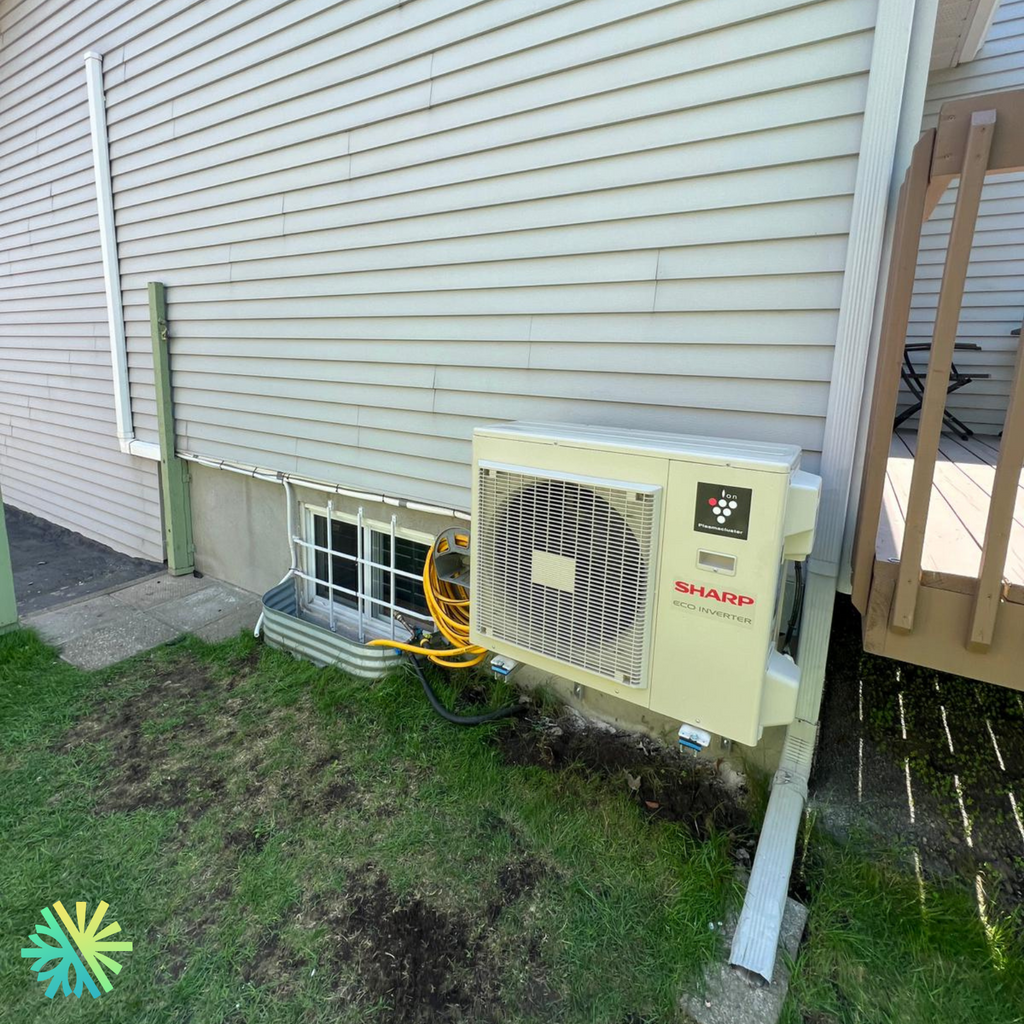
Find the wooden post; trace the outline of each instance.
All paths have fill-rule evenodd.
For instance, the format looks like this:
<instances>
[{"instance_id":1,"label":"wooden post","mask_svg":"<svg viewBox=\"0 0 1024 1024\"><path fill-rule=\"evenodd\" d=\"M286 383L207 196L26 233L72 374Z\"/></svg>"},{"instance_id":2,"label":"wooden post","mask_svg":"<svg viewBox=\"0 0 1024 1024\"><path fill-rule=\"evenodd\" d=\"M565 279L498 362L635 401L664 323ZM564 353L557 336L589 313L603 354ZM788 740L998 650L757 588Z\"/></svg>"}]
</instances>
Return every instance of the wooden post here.
<instances>
[{"instance_id":1,"label":"wooden post","mask_svg":"<svg viewBox=\"0 0 1024 1024\"><path fill-rule=\"evenodd\" d=\"M187 464L175 455L175 432L169 358L168 329L165 289L163 283L151 282L148 286L153 355L154 381L157 410L159 443L161 452L160 469L166 554L169 574L176 576L194 572L194 554L190 494L190 479Z\"/></svg>"},{"instance_id":2,"label":"wooden post","mask_svg":"<svg viewBox=\"0 0 1024 1024\"><path fill-rule=\"evenodd\" d=\"M863 614L867 609L889 450L900 380L899 368L905 346L912 296L935 133L932 129L924 133L916 145L900 192L892 255L890 260L864 463L864 473L858 510L853 559L853 603Z\"/></svg>"},{"instance_id":3,"label":"wooden post","mask_svg":"<svg viewBox=\"0 0 1024 1024\"><path fill-rule=\"evenodd\" d=\"M972 114L939 294L923 403L919 420L917 448L906 514L906 526L892 610L891 629L908 634L913 628L920 581L922 555L934 474L956 335L981 193L987 171L995 124L995 111L987 110Z\"/></svg>"},{"instance_id":4,"label":"wooden post","mask_svg":"<svg viewBox=\"0 0 1024 1024\"><path fill-rule=\"evenodd\" d=\"M987 650L992 643L1003 587L1003 578L1017 495L1018 484L1024 459L1024 339L1019 344L1009 402L991 496L976 592L967 642L968 650L979 652Z\"/></svg>"},{"instance_id":5,"label":"wooden post","mask_svg":"<svg viewBox=\"0 0 1024 1024\"><path fill-rule=\"evenodd\" d=\"M17 628L18 624L17 602L15 596L12 565L8 542L2 498L2 493L0 493L0 635Z\"/></svg>"}]
</instances>

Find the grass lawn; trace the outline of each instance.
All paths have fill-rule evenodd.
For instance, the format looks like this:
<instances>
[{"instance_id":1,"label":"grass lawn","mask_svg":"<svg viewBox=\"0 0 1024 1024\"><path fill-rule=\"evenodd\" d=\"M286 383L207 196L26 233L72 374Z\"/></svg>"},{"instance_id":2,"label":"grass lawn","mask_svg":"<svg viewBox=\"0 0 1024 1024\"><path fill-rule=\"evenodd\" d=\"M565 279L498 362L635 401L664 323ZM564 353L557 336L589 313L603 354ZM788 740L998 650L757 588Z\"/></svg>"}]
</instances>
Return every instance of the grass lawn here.
<instances>
[{"instance_id":1,"label":"grass lawn","mask_svg":"<svg viewBox=\"0 0 1024 1024\"><path fill-rule=\"evenodd\" d=\"M680 825L652 820L632 802L626 780L506 765L491 739L498 726L470 730L451 726L433 715L417 685L405 678L369 686L291 659L245 638L211 647L190 639L92 676L64 665L29 632L0 637L0 891L3 899L0 1010L4 1020L118 1022L532 1020L635 1022L672 1019L679 986L716 953L716 935L707 929L738 898L725 835L698 844ZM135 946L109 996L49 1000L18 952L47 904L105 900Z\"/></svg>"},{"instance_id":2,"label":"grass lawn","mask_svg":"<svg viewBox=\"0 0 1024 1024\"><path fill-rule=\"evenodd\" d=\"M541 1021L635 1024L678 1021L677 996L721 950L708 922L721 920L740 900L733 855L745 834L669 821L645 810L624 770L550 769L513 756L525 732L507 723L462 730L434 717L417 685L404 677L370 686L293 660L244 637L214 646L187 639L101 673L85 674L64 664L30 632L0 637L0 774L0 1021L106 1022ZM837 846L814 835L808 841L802 879L811 900L810 924L785 1022L1009 1022L1022 1020L1024 992L1016 921L996 918L999 943L979 924L974 892L928 885L923 909L916 880L877 852ZM136 945L108 996L51 1000L19 954L46 905L109 902L109 916ZM577 755L552 739L564 762Z\"/></svg>"}]
</instances>

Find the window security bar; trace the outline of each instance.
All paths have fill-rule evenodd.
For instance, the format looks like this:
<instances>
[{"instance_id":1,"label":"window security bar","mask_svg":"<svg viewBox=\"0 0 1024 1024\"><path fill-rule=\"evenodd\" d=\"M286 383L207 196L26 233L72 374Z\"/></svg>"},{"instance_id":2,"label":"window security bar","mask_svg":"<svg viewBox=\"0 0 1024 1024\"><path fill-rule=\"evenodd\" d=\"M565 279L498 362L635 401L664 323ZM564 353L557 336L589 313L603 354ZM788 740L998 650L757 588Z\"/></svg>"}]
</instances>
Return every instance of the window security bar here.
<instances>
[{"instance_id":1,"label":"window security bar","mask_svg":"<svg viewBox=\"0 0 1024 1024\"><path fill-rule=\"evenodd\" d=\"M392 613L397 611L404 617L412 617L429 624L433 621L428 615L399 607L394 602L366 595L359 595L356 591L339 584L333 584L329 585L322 579L298 569L294 569L290 575L331 589L359 600L360 596L368 603L389 609Z\"/></svg>"},{"instance_id":2,"label":"window security bar","mask_svg":"<svg viewBox=\"0 0 1024 1024\"><path fill-rule=\"evenodd\" d=\"M363 509L360 505L357 516L357 589L362 596L366 592L363 561L363 544L364 532ZM361 597L358 603L358 638L361 644L365 642L365 636L363 624L363 606ZM329 514L327 526L328 537L333 538L332 518ZM329 591L329 601L333 604L333 591ZM395 595L392 591L392 600Z\"/></svg>"},{"instance_id":3,"label":"window security bar","mask_svg":"<svg viewBox=\"0 0 1024 1024\"><path fill-rule=\"evenodd\" d=\"M336 632L335 591L355 599L359 641L365 643L364 605L387 609L390 622L391 638L395 639L396 615L410 616L427 624L432 624L431 616L397 606L397 577L417 581L422 579L421 575L398 569L396 563L397 517L392 515L390 525L390 559L387 565L376 561L364 551L364 510L359 508L357 518L357 552L355 556L333 549L333 534L334 510L332 501L327 504L327 546L320 545L291 533L290 540L294 550L299 549L305 552L304 564L309 564L309 552L327 554L327 581L322 579L298 568L299 559L295 557L290 575L312 583L316 586L326 586L328 594L328 617L331 630ZM357 591L334 582L333 562L335 557L357 564ZM389 600L368 594L365 587L366 571L374 569L389 573Z\"/></svg>"},{"instance_id":4,"label":"window security bar","mask_svg":"<svg viewBox=\"0 0 1024 1024\"><path fill-rule=\"evenodd\" d=\"M329 548L301 538L296 536L292 538L293 543L309 550L324 554L328 554L333 550L333 557L351 562L360 561L359 556L348 554L342 551ZM368 568L379 569L391 573L391 565L378 562L370 556L362 559L363 564ZM422 573L415 573L396 568L394 569L395 575L414 581L423 581ZM325 580L318 580L322 585Z\"/></svg>"},{"instance_id":5,"label":"window security bar","mask_svg":"<svg viewBox=\"0 0 1024 1024\"><path fill-rule=\"evenodd\" d=\"M390 564L389 568L390 576L390 592L393 603L397 595L396 578L396 516L392 515L390 521ZM390 623L391 640L395 640L395 629L396 619L393 610L389 617Z\"/></svg>"},{"instance_id":6,"label":"window security bar","mask_svg":"<svg viewBox=\"0 0 1024 1024\"><path fill-rule=\"evenodd\" d=\"M327 527L328 557L327 562L328 584L329 624L331 631L335 631L334 608L333 553L333 501L329 501L327 507ZM359 640L363 641L362 621L360 612L359 629Z\"/></svg>"}]
</instances>

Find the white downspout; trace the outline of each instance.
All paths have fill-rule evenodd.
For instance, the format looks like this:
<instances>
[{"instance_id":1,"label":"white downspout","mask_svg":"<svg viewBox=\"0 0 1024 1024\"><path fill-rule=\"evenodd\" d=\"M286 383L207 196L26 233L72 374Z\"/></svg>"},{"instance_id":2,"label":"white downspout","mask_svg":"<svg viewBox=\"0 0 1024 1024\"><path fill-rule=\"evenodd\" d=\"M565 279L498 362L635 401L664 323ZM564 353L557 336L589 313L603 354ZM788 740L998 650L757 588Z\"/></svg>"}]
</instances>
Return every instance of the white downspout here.
<instances>
[{"instance_id":1,"label":"white downspout","mask_svg":"<svg viewBox=\"0 0 1024 1024\"><path fill-rule=\"evenodd\" d=\"M938 0L919 0L915 20L894 168L894 173L890 188L890 205L887 218L883 261L879 273L880 283L887 280L896 220L896 208L900 188L914 148L921 136L923 113L927 90ZM863 476L870 416L881 333L884 295L880 295L873 324L863 392L856 450L852 476L855 485L848 502L845 534L840 567L839 590L847 594L851 593L853 552L859 503L859 484Z\"/></svg>"},{"instance_id":2,"label":"white downspout","mask_svg":"<svg viewBox=\"0 0 1024 1024\"><path fill-rule=\"evenodd\" d=\"M775 777L745 899L732 944L729 962L771 981L798 834L814 752L855 451L883 247L883 238L913 32L915 28L930 37L936 13L936 0L879 3L865 109L821 463L823 486L814 551L808 562L808 578L799 648L802 679L795 720L788 728L781 761Z\"/></svg>"},{"instance_id":3,"label":"white downspout","mask_svg":"<svg viewBox=\"0 0 1024 1024\"><path fill-rule=\"evenodd\" d=\"M102 56L91 50L84 55L99 222L99 235L106 296L113 377L113 390L117 435L121 452L160 461L159 444L136 440L133 427L124 319L114 217L114 209L103 83Z\"/></svg>"}]
</instances>

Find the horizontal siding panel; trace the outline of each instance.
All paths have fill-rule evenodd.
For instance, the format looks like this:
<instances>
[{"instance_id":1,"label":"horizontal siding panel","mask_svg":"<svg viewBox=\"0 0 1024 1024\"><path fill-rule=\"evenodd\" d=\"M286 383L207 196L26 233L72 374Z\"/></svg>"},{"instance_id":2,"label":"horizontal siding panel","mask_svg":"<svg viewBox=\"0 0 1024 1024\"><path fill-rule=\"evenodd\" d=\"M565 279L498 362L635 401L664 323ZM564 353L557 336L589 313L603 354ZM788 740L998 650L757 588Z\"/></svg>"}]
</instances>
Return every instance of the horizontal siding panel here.
<instances>
[{"instance_id":1,"label":"horizontal siding panel","mask_svg":"<svg viewBox=\"0 0 1024 1024\"><path fill-rule=\"evenodd\" d=\"M629 251L641 240L645 249L684 247L697 260L727 259L733 265L765 247L774 246L776 256L783 247L777 243L795 239L800 246L816 243L800 235L806 219L812 218L819 232L834 245L843 240L851 204L847 196L741 208L618 220L406 243L366 245L359 232L351 231L348 245L340 246L323 232L292 233L244 243L196 248L181 252L126 256L122 251L122 275L125 288L140 288L158 270L170 286L212 280L246 280L311 273L351 273L366 270L447 265L462 263ZM729 243L750 242L750 248Z\"/></svg>"},{"instance_id":2,"label":"horizontal siding panel","mask_svg":"<svg viewBox=\"0 0 1024 1024\"><path fill-rule=\"evenodd\" d=\"M723 173L690 181L673 181L495 203L509 194L505 189L479 195L482 206L458 206L458 196L425 194L415 203L409 196L397 196L393 202L374 200L265 219L185 230L181 217L174 232L174 217L167 222L168 233L147 235L145 243L120 243L127 255L157 251L160 246L185 248L279 235L334 229L335 233L321 236L341 249L356 236L363 245L380 245L523 230L625 220L632 221L657 216L757 206L766 202L784 203L852 195L857 160L853 156L820 159L804 164ZM808 205L805 233L816 234L816 222ZM119 228L119 238L124 234L138 236L141 232Z\"/></svg>"},{"instance_id":3,"label":"horizontal siding panel","mask_svg":"<svg viewBox=\"0 0 1024 1024\"><path fill-rule=\"evenodd\" d=\"M60 448L24 441L17 437L6 437L3 442L5 458L13 464L30 467L37 479L52 476L62 489L54 492L74 494L75 489L83 492L82 504L88 508L99 510L113 506L118 509L118 516L136 527L144 527L147 517L159 513L159 504L146 501L143 496L144 488L133 487L118 478L109 475L102 488L97 487L95 474L73 467L67 467Z\"/></svg>"},{"instance_id":4,"label":"horizontal siding panel","mask_svg":"<svg viewBox=\"0 0 1024 1024\"><path fill-rule=\"evenodd\" d=\"M309 319L289 323L287 338L447 340L548 341L608 341L729 343L812 344L834 332L837 314L833 311L738 311L706 313L689 312L638 314L562 315L407 318L389 317L338 319ZM175 338L230 338L239 332L239 323L230 321L190 322L174 315L173 347ZM247 337L282 339L281 325L270 321L248 320L244 325ZM141 320L131 323L138 339L148 337Z\"/></svg>"},{"instance_id":5,"label":"horizontal siding panel","mask_svg":"<svg viewBox=\"0 0 1024 1024\"><path fill-rule=\"evenodd\" d=\"M172 14L164 0L133 0L130 7L115 0L105 0L101 3L76 2L64 6L70 17L57 32L53 30L49 19L41 19L22 46L5 58L6 71L0 86L0 110L10 111L10 119L24 115L24 108L36 113L45 108L47 96L52 91L60 95L60 84L81 68L81 57L89 39L93 49L103 53L115 48L135 31L148 24L157 24ZM0 126L9 122L0 119Z\"/></svg>"},{"instance_id":6,"label":"horizontal siding panel","mask_svg":"<svg viewBox=\"0 0 1024 1024\"><path fill-rule=\"evenodd\" d=\"M126 288L140 287L157 271L166 272L170 283L190 283L192 271L200 282L207 273L213 280L258 278L263 272L256 262L267 259L279 259L274 272L281 275L290 270L297 275L320 268L337 273L359 269L434 265L478 259L515 259L577 253L608 252L634 248L639 244L649 247L722 244L735 241L800 237L811 222L820 234L844 236L850 208L850 198L841 196L675 213L533 228L521 226L505 231L491 230L464 237L433 238L412 242L399 241L393 224L389 230L356 229L292 232L227 245L205 245L205 237L191 239L198 246L165 254L149 243L121 242L121 262ZM632 196L620 208L630 210Z\"/></svg>"},{"instance_id":7,"label":"horizontal siding panel","mask_svg":"<svg viewBox=\"0 0 1024 1024\"><path fill-rule=\"evenodd\" d=\"M66 528L89 537L129 555L157 560L149 544L147 530L134 524L126 517L112 529L109 514L84 504L74 508L73 514L68 513L69 503L79 500L73 490L53 485L46 479L34 475L28 470L24 477L9 487L5 486L4 502L36 515L35 509L46 506L50 511L44 518Z\"/></svg>"},{"instance_id":8,"label":"horizontal siding panel","mask_svg":"<svg viewBox=\"0 0 1024 1024\"><path fill-rule=\"evenodd\" d=\"M820 451L823 428L821 420L813 415L802 416L791 412L784 416L769 416L744 410L652 405L641 410L627 401L602 403L541 396L522 396L515 402L523 419L556 422L593 423L599 410L602 424L633 429L641 418L646 429L728 437L755 437L759 440L800 444L807 453ZM495 420L495 401L490 394L439 392L434 411L444 414L459 414L485 422Z\"/></svg>"},{"instance_id":9,"label":"horizontal siding panel","mask_svg":"<svg viewBox=\"0 0 1024 1024\"><path fill-rule=\"evenodd\" d=\"M590 157L586 141L565 147L562 161L536 163L536 154L525 154L533 165L515 173L516 154L500 149L494 158L468 160L466 167L446 163L411 174L400 164L365 178L349 176L347 156L331 157L320 162L238 178L240 170L252 171L258 161L243 160L198 176L192 188L173 192L145 184L138 195L124 191L117 175L119 237L127 241L154 230L178 231L210 222L201 218L197 202L226 206L224 224L262 219L271 221L284 212L288 232L398 219L562 197L593 202L590 193L681 180L710 178L716 191L740 184L747 196L713 201L704 191L693 195L689 205L675 205L658 213L691 209L727 207L737 200L751 206L761 187L771 188L782 167L804 179L795 164L854 156L859 146L858 119L840 110L831 120L767 129L753 140L741 137L683 143ZM819 187L777 196L778 200L849 193L853 188L828 181L828 192ZM329 184L326 190L314 188L319 177ZM566 163L572 163L571 178L567 178ZM326 224L318 218L331 211ZM230 234L217 241L235 241ZM423 154L434 159L432 147ZM182 216L177 223L162 221Z\"/></svg>"},{"instance_id":10,"label":"horizontal siding panel","mask_svg":"<svg viewBox=\"0 0 1024 1024\"><path fill-rule=\"evenodd\" d=\"M146 488L140 484L132 469L117 458L119 451L105 448L98 444L96 437L85 430L74 429L59 421L46 421L34 414L28 426L15 421L10 424L8 444L25 452L37 452L48 459L47 464L60 460L62 451L69 441L74 442L86 458L102 469L104 486L119 495L126 495L153 503ZM96 481L89 470L79 478Z\"/></svg>"},{"instance_id":11,"label":"horizontal siding panel","mask_svg":"<svg viewBox=\"0 0 1024 1024\"><path fill-rule=\"evenodd\" d=\"M649 309L655 301L659 308L702 309L771 309L838 308L843 266L830 269L828 259L801 272L768 274L763 271L771 263L760 262L738 280L708 274L681 281L661 273L655 251L603 261L582 259L545 265L523 262L497 266L455 267L440 271L402 270L356 275L297 278L190 286L187 302L174 307L181 318L214 318L209 312L197 317L194 310L204 304L229 317L238 303L252 316L370 316L385 300L392 315L470 314L569 311ZM16 308L30 308L43 300L18 300Z\"/></svg>"},{"instance_id":12,"label":"horizontal siding panel","mask_svg":"<svg viewBox=\"0 0 1024 1024\"><path fill-rule=\"evenodd\" d=\"M600 102L600 111L593 123L600 126L619 119L603 94L612 90L624 105L623 117L633 119L679 108L679 100L658 99L670 87L676 90L685 81L686 105L694 107L744 94L743 87L727 91L719 80L703 85L693 77L713 59L718 64L732 64L745 57L757 57L758 67L729 69L734 80L748 75L754 94L819 78L811 52L797 69L777 59L768 67L761 43L748 37L730 45L722 40L683 44L666 44L608 62L614 54L600 54L600 62L545 77L537 77L538 68L515 61L516 69L529 68L530 80L495 91L480 85L481 68L474 67L465 76L476 92L467 95L449 79L437 77L437 58L421 58L399 79L394 68L351 82L342 81L285 105L281 101L254 111L250 94L237 107L246 114L226 121L175 116L172 133L163 130L166 139L132 136L111 150L126 189L135 186L131 174L172 159L176 176L243 156L276 152L286 161L296 140L315 140L331 147L329 155L357 153L431 137L438 157L453 155L443 148L458 144L470 125L494 122L490 130L502 138L508 133L530 134L530 121L540 121L546 134L564 130L552 106L553 98L575 131L586 124L586 110ZM834 76L857 72L862 66L863 38L831 43ZM840 11L823 12L836 36L865 27L863 8L842 0L858 17L847 25ZM573 62L578 52L578 40L571 40L560 60ZM745 131L742 122L728 129L730 134ZM631 86L644 90L637 96Z\"/></svg>"},{"instance_id":13,"label":"horizontal siding panel","mask_svg":"<svg viewBox=\"0 0 1024 1024\"><path fill-rule=\"evenodd\" d=\"M767 276L746 279L741 287L729 280L718 279L690 282L648 282L488 289L411 293L387 293L387 310L392 316L506 315L516 314L617 313L687 308L711 310L748 309L837 309L842 275L820 274L803 277ZM241 296L233 301L230 294L206 302L176 301L175 316L188 320L232 320L243 316L287 321L307 317L367 317L380 307L380 300L373 296L293 296L274 299ZM139 313L139 309L126 309L126 315Z\"/></svg>"},{"instance_id":14,"label":"horizontal siding panel","mask_svg":"<svg viewBox=\"0 0 1024 1024\"><path fill-rule=\"evenodd\" d=\"M833 354L827 345L812 349L796 346L782 348L764 345L729 346L689 344L595 343L544 343L530 342L491 344L477 340L435 342L428 345L401 341L289 341L284 348L278 340L223 339L194 341L177 336L172 343L172 359L191 357L208 368L211 359L234 361L236 367L241 351L267 372L266 358L288 359L295 372L319 375L326 371L347 375L350 364L364 362L371 352L375 362L389 368L427 361L435 365L550 369L597 370L624 373L643 372L652 365L666 375L700 374L724 377L803 379L805 374L821 380L828 379Z\"/></svg>"},{"instance_id":15,"label":"horizontal siding panel","mask_svg":"<svg viewBox=\"0 0 1024 1024\"><path fill-rule=\"evenodd\" d=\"M660 248L655 244L645 251L609 250L553 256L526 255L538 242L522 240L524 254L515 261L508 258L486 259L509 249L509 236L491 249L487 239L467 239L479 258L476 263L433 264L428 246L412 247L407 255L376 249L323 254L308 258L297 256L247 262L189 271L164 280L169 285L189 282L193 294L206 283L224 281L229 270L232 282L258 281L263 294L272 294L270 282L281 282L284 272L291 271L285 280L310 294L369 293L571 283L589 280L619 281L650 278L673 279L756 276L770 265L780 273L797 274L819 270L842 271L845 262L846 236L827 235L814 238L771 240L677 248ZM451 246L436 246L436 256L452 258ZM126 287L142 288L142 281L124 274ZM635 230L623 239L636 242ZM394 266L407 261L408 269ZM560 236L553 232L552 243Z\"/></svg>"}]
</instances>

